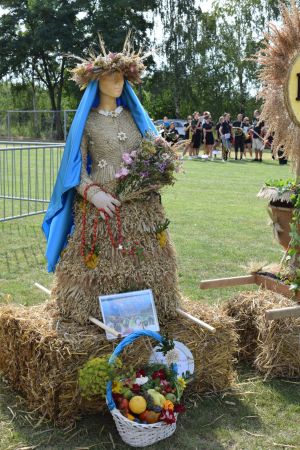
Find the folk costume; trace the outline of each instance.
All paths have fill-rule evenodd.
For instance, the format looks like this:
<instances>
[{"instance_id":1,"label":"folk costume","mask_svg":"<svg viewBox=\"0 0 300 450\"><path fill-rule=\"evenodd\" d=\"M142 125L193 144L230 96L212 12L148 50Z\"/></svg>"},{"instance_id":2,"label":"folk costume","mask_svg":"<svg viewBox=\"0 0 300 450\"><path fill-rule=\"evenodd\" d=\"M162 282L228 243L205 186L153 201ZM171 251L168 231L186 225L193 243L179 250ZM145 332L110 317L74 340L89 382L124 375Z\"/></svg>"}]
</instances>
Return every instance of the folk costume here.
<instances>
[{"instance_id":1,"label":"folk costume","mask_svg":"<svg viewBox=\"0 0 300 450\"><path fill-rule=\"evenodd\" d=\"M142 140L148 132L158 134L154 126L140 103L128 81L137 82L144 68L141 55L131 51L130 43L126 41L122 53L107 53L101 39L102 54L93 59L83 60L73 71L73 79L86 89L77 111L71 127L51 201L43 223L43 230L47 239L47 249L48 271L56 271L52 296L57 302L63 317L82 323L88 322L89 316L100 317L98 297L102 295L152 288L160 322L175 316L180 297L178 287L176 260L174 249L166 231L160 232L166 220L159 193L153 191L122 203L113 218L100 219L97 209L90 201L94 193L100 190L116 195L116 173L120 168L124 154L139 150ZM124 88L115 111L109 111L94 109L99 103L98 79L103 73L121 71L125 78Z\"/></svg>"}]
</instances>

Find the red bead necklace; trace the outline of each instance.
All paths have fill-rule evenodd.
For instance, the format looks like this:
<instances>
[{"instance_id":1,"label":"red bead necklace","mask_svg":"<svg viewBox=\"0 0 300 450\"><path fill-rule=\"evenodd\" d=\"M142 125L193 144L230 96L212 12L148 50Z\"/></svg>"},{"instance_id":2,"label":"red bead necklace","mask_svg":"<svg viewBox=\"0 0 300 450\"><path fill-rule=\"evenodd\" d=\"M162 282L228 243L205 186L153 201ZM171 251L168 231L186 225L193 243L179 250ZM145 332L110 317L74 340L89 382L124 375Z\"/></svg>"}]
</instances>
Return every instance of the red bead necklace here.
<instances>
[{"instance_id":1,"label":"red bead necklace","mask_svg":"<svg viewBox=\"0 0 300 450\"><path fill-rule=\"evenodd\" d=\"M80 252L85 261L90 259L94 253L96 245L98 235L99 213L102 212L104 216L106 227L112 246L117 249L123 250L123 246L122 223L120 213L120 208L118 207L115 208L115 212L117 224L117 232L118 236L116 241L114 237L112 230L110 221L110 217L106 211L101 208L97 209L93 222L93 232L92 239L91 248L88 254L86 256L86 249L85 251L86 241L86 224L87 220L86 216L87 208L87 194L89 189L93 186L101 187L101 190L106 193L107 193L98 183L93 183L86 186L84 190L83 203L82 223L81 236L81 243Z\"/></svg>"}]
</instances>

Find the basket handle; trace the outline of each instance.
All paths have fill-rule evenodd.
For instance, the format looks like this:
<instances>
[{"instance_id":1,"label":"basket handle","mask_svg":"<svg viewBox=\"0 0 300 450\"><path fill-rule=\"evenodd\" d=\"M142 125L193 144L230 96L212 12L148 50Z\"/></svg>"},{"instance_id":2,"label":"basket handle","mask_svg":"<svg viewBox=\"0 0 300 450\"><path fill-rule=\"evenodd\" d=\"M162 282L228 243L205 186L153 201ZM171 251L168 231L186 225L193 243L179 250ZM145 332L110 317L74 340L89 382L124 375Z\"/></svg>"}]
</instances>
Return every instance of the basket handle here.
<instances>
[{"instance_id":1,"label":"basket handle","mask_svg":"<svg viewBox=\"0 0 300 450\"><path fill-rule=\"evenodd\" d=\"M124 348L132 343L140 337L145 336L150 337L160 342L163 340L162 336L158 333L148 330L142 330L131 333L122 340L117 346L111 356L109 360L109 364L112 364L122 351ZM112 394L112 380L107 383L106 395L106 399L109 410L112 410L116 408L115 402L114 402Z\"/></svg>"}]
</instances>

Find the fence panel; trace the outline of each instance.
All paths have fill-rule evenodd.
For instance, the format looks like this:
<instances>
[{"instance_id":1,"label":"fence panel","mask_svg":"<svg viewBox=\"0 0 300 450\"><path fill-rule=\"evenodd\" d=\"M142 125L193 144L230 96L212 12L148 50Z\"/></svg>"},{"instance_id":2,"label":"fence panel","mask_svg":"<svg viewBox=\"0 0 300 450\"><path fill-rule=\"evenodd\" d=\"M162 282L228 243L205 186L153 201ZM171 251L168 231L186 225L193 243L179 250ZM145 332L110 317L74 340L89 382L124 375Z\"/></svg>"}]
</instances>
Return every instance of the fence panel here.
<instances>
[{"instance_id":1,"label":"fence panel","mask_svg":"<svg viewBox=\"0 0 300 450\"><path fill-rule=\"evenodd\" d=\"M74 110L55 111L49 110L0 110L0 137L3 139L29 139L31 138L43 140L65 140L69 129L76 111Z\"/></svg>"},{"instance_id":2,"label":"fence panel","mask_svg":"<svg viewBox=\"0 0 300 450\"><path fill-rule=\"evenodd\" d=\"M0 140L0 222L33 215L41 214L45 212L49 203L64 148L64 144L45 143L5 143Z\"/></svg>"}]
</instances>

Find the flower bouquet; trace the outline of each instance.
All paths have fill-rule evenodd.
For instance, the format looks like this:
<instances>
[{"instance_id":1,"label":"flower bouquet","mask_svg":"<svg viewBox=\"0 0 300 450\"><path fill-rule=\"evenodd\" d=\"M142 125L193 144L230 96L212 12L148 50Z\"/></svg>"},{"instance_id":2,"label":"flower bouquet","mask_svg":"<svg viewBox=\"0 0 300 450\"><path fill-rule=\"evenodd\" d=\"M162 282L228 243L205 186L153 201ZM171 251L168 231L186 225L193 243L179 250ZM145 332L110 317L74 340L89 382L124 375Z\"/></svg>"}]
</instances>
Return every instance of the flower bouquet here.
<instances>
[{"instance_id":1,"label":"flower bouquet","mask_svg":"<svg viewBox=\"0 0 300 450\"><path fill-rule=\"evenodd\" d=\"M121 167L115 175L117 182L116 193L122 201L135 199L151 191L156 191L167 185L173 185L175 181L175 174L181 170L181 163L171 146L161 137L155 137L148 135L147 139L143 140L139 149L131 151L130 153L124 153L122 157L123 161Z\"/></svg>"},{"instance_id":2,"label":"flower bouquet","mask_svg":"<svg viewBox=\"0 0 300 450\"><path fill-rule=\"evenodd\" d=\"M162 337L153 331L143 330L132 333L122 340L109 359L105 358L95 358L87 363L80 371L79 384L84 396L99 394L103 395L105 383L107 383L106 396L107 403L123 441L130 445L140 447L150 445L173 434L176 428L177 414L186 411L182 403L182 395L186 386L186 380L178 376L176 370L176 352L173 341ZM132 343L141 336L146 336L154 338L160 342L160 349L166 357L167 364L147 364L137 368L124 368L121 361L118 357L121 351L128 345Z\"/></svg>"}]
</instances>

